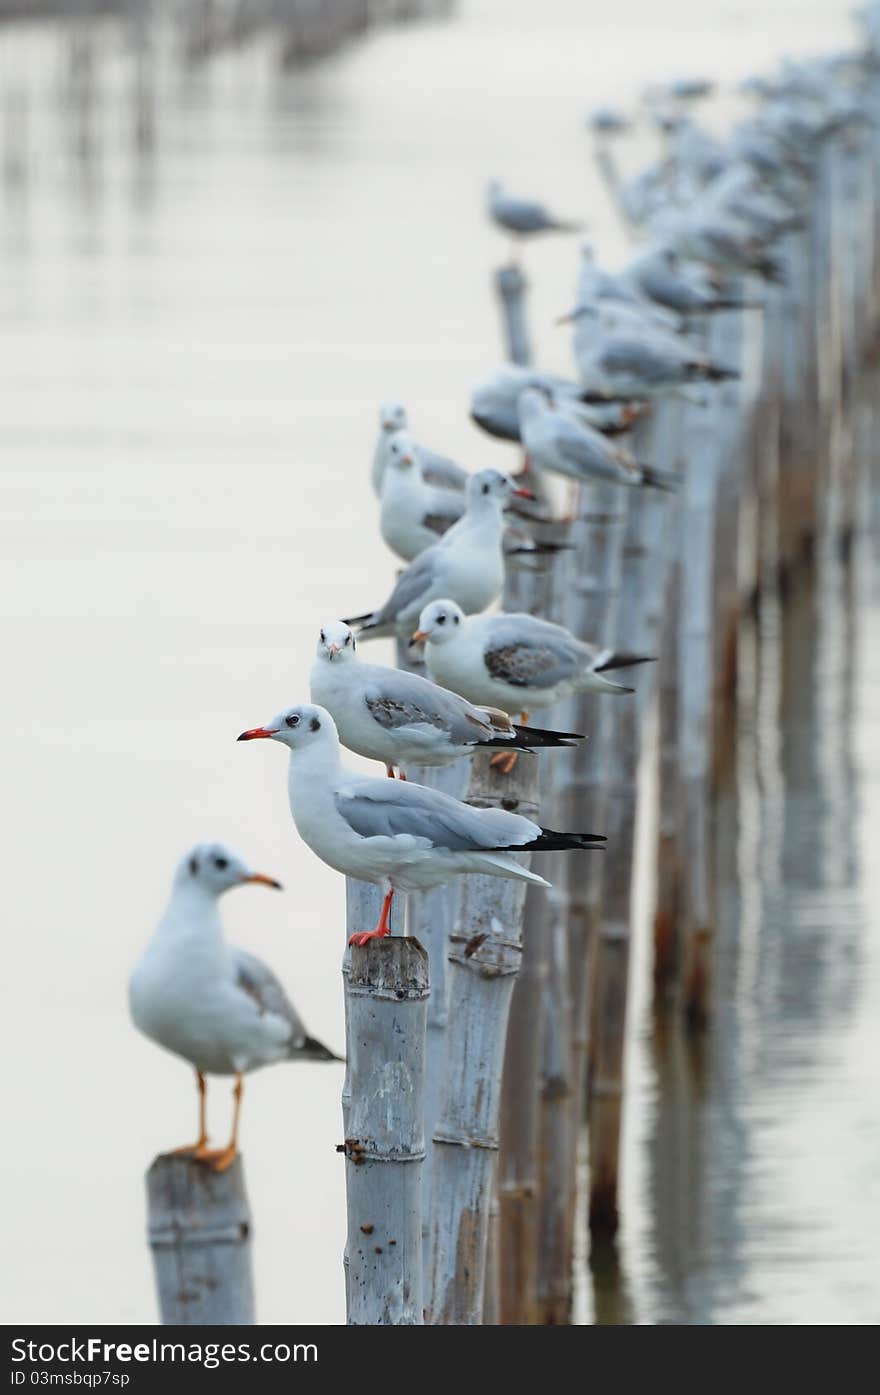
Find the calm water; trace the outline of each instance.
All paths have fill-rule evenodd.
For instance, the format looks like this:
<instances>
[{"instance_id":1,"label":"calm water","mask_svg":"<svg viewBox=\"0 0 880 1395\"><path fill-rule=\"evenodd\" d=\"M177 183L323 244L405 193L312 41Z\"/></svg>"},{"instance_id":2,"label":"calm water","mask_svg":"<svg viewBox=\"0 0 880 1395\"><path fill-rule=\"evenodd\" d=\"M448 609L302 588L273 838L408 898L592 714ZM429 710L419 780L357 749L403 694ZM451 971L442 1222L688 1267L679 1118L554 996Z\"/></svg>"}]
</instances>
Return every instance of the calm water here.
<instances>
[{"instance_id":1,"label":"calm water","mask_svg":"<svg viewBox=\"0 0 880 1395\"><path fill-rule=\"evenodd\" d=\"M453 20L385 32L310 72L281 77L267 41L186 75L162 46L142 65L112 30L0 30L3 201L0 330L3 549L0 624L6 672L5 817L7 945L3 1017L11 1033L5 1096L10 1120L7 1321L138 1321L156 1313L143 1230L142 1170L155 1151L190 1137L196 1109L188 1073L129 1028L124 987L129 965L162 909L173 863L194 839L222 836L287 885L283 898L244 890L224 907L230 932L271 962L293 990L314 1033L341 1046L342 884L293 840L280 751L234 746L234 735L304 694L317 627L381 598L391 569L375 529L367 469L379 399L409 401L420 434L477 467L511 458L466 423L468 385L500 356L487 272L504 251L482 219L482 182L497 173L588 220L603 255L623 256L619 230L592 172L581 115L598 100L626 101L654 75L708 69L729 84L776 53L840 45L850 1L716 4L622 0L587 28L580 0L470 0ZM871 1320L878 1317L871 1226L877 1234L878 883L871 838L880 817L878 571L863 549L855 602L824 599L815 625L805 601L782 637L771 615L760 638L760 700L742 709L737 808L729 808L716 1026L699 1058L652 1028L643 955L632 1022L620 1266L581 1295L584 1319L651 1321ZM244 1136L256 1225L259 1309L262 1320L340 1321L344 1210L337 1067L257 1075L246 1089ZM571 298L577 247L549 242L529 255L534 333L542 362L566 371L569 342L551 324ZM210 1102L217 1135L228 1126L227 1088L217 1085Z\"/></svg>"}]
</instances>

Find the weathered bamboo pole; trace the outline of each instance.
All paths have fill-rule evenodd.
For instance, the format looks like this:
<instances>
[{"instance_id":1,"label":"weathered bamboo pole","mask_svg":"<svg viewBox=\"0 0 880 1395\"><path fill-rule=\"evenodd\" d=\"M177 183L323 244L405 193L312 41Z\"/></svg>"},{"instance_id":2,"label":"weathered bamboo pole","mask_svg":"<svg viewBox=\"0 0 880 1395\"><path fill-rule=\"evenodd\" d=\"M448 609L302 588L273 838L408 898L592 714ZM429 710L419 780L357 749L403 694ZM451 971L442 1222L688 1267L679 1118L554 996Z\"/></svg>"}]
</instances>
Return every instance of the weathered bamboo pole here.
<instances>
[{"instance_id":1,"label":"weathered bamboo pole","mask_svg":"<svg viewBox=\"0 0 880 1395\"><path fill-rule=\"evenodd\" d=\"M499 1321L506 1325L521 1325L535 1322L539 1235L540 1140L542 1063L553 908L552 894L532 886L526 891L522 964L514 988L509 1017L502 1085L498 1185L499 1207ZM521 610L550 619L558 618L568 569L568 552L555 553L539 572L510 574L503 597L506 610ZM553 793L556 753L547 751L539 760L539 782L542 809L557 813ZM543 541L563 543L568 525L544 525L539 531ZM540 872L554 882L561 858L540 858ZM552 710L543 714L543 719L552 727L558 713Z\"/></svg>"},{"instance_id":2,"label":"weathered bamboo pole","mask_svg":"<svg viewBox=\"0 0 880 1395\"><path fill-rule=\"evenodd\" d=\"M543 1324L568 1322L572 1303L572 1270L577 1202L578 1143L586 1088L593 958L600 919L605 857L563 859L560 880L561 897L554 936L560 928L568 941L563 950L553 938L553 975L558 975L566 964L569 990L568 1061L564 1060L560 1036L545 1041L544 1090L555 1089L562 1098L556 1110L557 1128L564 1128L568 1151L565 1192L561 1200L547 1196L548 1179L542 1179L542 1276L537 1317ZM575 634L604 646L614 643L619 596L626 511L626 492L613 484L596 484L580 486L576 516L571 529L574 562L565 607L564 621ZM616 699L584 694L565 705L560 725L589 735L557 765L557 792L560 803L560 826L604 829L605 769ZM553 1052L558 1045L558 1068L567 1067L568 1077L553 1080ZM557 1122L563 1104L567 1118L563 1126Z\"/></svg>"},{"instance_id":3,"label":"weathered bamboo pole","mask_svg":"<svg viewBox=\"0 0 880 1395\"><path fill-rule=\"evenodd\" d=\"M165 1325L189 1326L242 1325L255 1323L251 1244L252 1238L251 1214L245 1188L242 1157L238 1156L228 1170L219 1174L187 1155L159 1154L147 1172L148 1228L161 1321Z\"/></svg>"},{"instance_id":4,"label":"weathered bamboo pole","mask_svg":"<svg viewBox=\"0 0 880 1395\"><path fill-rule=\"evenodd\" d=\"M482 1320L489 1210L495 1181L502 1070L511 994L522 956L522 924L525 884L471 875L463 883L456 926L450 938L446 1066L440 1115L433 1137L431 1208L431 1269L429 1321L440 1324L476 1324ZM489 755L481 754L473 758L468 801L480 807L504 807L534 818L537 813L537 762L521 756L510 776L501 775L489 765Z\"/></svg>"},{"instance_id":5,"label":"weathered bamboo pole","mask_svg":"<svg viewBox=\"0 0 880 1395\"><path fill-rule=\"evenodd\" d=\"M526 367L531 361L531 349L526 320L525 295L528 284L524 275L517 265L513 264L497 269L494 275L494 284L501 308L503 336L510 362Z\"/></svg>"},{"instance_id":6,"label":"weathered bamboo pole","mask_svg":"<svg viewBox=\"0 0 880 1395\"><path fill-rule=\"evenodd\" d=\"M427 953L414 938L393 937L352 948L347 987L351 1099L345 1144L348 1222L348 1325L420 1325L423 1321L422 1274L422 1165L424 1157L424 1086L426 1021L429 986Z\"/></svg>"},{"instance_id":7,"label":"weathered bamboo pole","mask_svg":"<svg viewBox=\"0 0 880 1395\"><path fill-rule=\"evenodd\" d=\"M352 1063L349 1027L349 982L352 947L348 944L352 934L371 929L378 923L383 899L381 889L378 885L346 877L346 918L345 941L341 971L343 980L344 1018L346 1048L345 1053L345 1069L341 1098L344 1140L349 1137L352 1094ZM402 935L404 931L405 903L399 895L393 899L389 920L393 936ZM350 1269L347 1242L343 1254L346 1311L349 1311L349 1287Z\"/></svg>"},{"instance_id":8,"label":"weathered bamboo pole","mask_svg":"<svg viewBox=\"0 0 880 1395\"><path fill-rule=\"evenodd\" d=\"M640 679L638 701L616 703L606 780L605 832L608 838L601 923L595 948L589 1108L590 1160L590 1228L595 1242L611 1240L618 1227L618 1185L625 1032L628 988L633 857L641 731L656 675L650 672ZM623 550L622 587L617 621L616 648L649 654L657 643L665 584L666 547L664 534L669 521L669 502L652 491L640 490L631 493Z\"/></svg>"}]
</instances>

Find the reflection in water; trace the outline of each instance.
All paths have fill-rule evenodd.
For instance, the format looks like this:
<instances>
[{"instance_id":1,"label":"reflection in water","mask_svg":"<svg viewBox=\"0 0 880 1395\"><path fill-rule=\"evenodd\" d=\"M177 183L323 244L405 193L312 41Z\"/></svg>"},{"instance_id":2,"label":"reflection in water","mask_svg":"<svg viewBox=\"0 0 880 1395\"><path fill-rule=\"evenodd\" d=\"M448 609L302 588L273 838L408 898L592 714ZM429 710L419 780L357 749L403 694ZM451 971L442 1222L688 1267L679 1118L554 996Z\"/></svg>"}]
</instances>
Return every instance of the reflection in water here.
<instances>
[{"instance_id":1,"label":"reflection in water","mask_svg":"<svg viewBox=\"0 0 880 1395\"><path fill-rule=\"evenodd\" d=\"M868 1180L878 1161L877 1097L864 1092L864 1078L876 1077L878 983L877 906L866 897L859 855L859 820L878 799L876 758L867 770L854 756L862 722L875 724L859 671L873 660L859 618L877 641L877 573L869 565L866 544L861 584L830 546L823 548L817 575L801 574L781 608L773 597L762 606L757 632L749 625L743 635L736 788L720 797L717 810L719 919L715 961L713 1022L705 1039L693 1041L669 1013L656 1016L646 1041L635 1040L637 1087L644 1161L647 1218L626 1227L625 1268L636 1279L636 1317L665 1323L876 1321L877 1271L873 1242L877 1188ZM594 1279L596 1320L617 1321L604 1274Z\"/></svg>"},{"instance_id":2,"label":"reflection in water","mask_svg":"<svg viewBox=\"0 0 880 1395\"><path fill-rule=\"evenodd\" d=\"M850 0L790 24L791 0L753 0L756 29L684 0L653 30L648 0L625 0L603 19L602 46L584 47L582 0L470 0L455 21L385 32L317 67L286 74L265 42L184 69L174 35L141 27L145 6L132 6L124 43L106 22L0 30L0 149L3 192L0 357L4 379L0 637L16 710L3 774L22 795L7 824L16 876L4 884L20 984L35 985L54 1032L34 1035L31 999L17 991L5 1011L13 1040L27 1042L27 1066L7 1083L9 1116L28 1120L30 1146L8 1158L17 1208L8 1221L16 1284L4 1307L8 1319L138 1321L155 1312L143 1233L141 1171L154 1150L191 1129L189 1076L133 1035L121 985L167 894L167 871L196 837L226 837L296 889L273 904L230 904L230 928L289 981L316 1036L340 1041L340 881L293 843L278 764L242 762L232 737L304 690L318 623L385 592L390 564L373 531L367 464L377 402L399 396L417 406L420 432L472 466L508 464L510 456L470 427L462 404L500 351L487 270L504 251L483 220L481 190L488 174L505 174L559 205L585 208L600 245L622 252L618 229L585 158L582 110L593 98L625 100L661 68L675 70L686 31L693 61L732 84L771 51L838 46ZM823 550L815 595L806 586L743 632L736 786L720 800L716 1018L705 1041L688 1041L675 1018L653 1018L647 964L631 1020L621 1247L579 1259L582 1319L609 1322L872 1319L869 1192L877 1175L880 860L870 842L880 819L880 556L858 550L855 579ZM261 1320L341 1321L342 1174L335 1162L339 1082L306 1070L252 1083L244 1120ZM568 343L549 327L570 296L577 247L530 248L532 334L547 368L570 372ZM58 1159L58 1142L88 1128L89 1148ZM223 1089L216 1091L217 1134L225 1127Z\"/></svg>"}]
</instances>

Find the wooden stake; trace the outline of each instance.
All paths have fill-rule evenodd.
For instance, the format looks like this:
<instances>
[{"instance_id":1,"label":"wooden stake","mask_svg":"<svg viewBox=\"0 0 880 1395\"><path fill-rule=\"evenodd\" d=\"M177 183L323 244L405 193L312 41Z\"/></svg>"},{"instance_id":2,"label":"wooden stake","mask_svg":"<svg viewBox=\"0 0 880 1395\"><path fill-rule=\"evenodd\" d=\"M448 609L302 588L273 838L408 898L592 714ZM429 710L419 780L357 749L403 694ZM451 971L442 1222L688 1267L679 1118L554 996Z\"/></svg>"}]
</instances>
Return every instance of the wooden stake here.
<instances>
[{"instance_id":1,"label":"wooden stake","mask_svg":"<svg viewBox=\"0 0 880 1395\"><path fill-rule=\"evenodd\" d=\"M425 1045L428 986L428 956L420 944L412 938L393 937L352 948L348 981L348 1014L351 1097L345 1150L348 1209L348 1325L420 1325L423 1321L422 1284L422 1187Z\"/></svg>"},{"instance_id":2,"label":"wooden stake","mask_svg":"<svg viewBox=\"0 0 880 1395\"><path fill-rule=\"evenodd\" d=\"M236 1158L227 1172L217 1173L186 1155L160 1154L147 1172L148 1227L161 1321L165 1325L200 1326L255 1323L251 1244L252 1226L241 1155Z\"/></svg>"}]
</instances>

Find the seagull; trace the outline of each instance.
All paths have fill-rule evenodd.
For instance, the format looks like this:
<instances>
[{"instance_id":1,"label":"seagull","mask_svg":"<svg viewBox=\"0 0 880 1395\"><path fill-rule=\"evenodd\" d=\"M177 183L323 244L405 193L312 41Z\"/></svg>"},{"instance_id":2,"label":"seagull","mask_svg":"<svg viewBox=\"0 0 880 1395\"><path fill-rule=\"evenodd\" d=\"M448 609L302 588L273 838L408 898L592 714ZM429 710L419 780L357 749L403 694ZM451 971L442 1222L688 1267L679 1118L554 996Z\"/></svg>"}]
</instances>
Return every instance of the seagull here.
<instances>
[{"instance_id":1,"label":"seagull","mask_svg":"<svg viewBox=\"0 0 880 1395\"><path fill-rule=\"evenodd\" d=\"M292 817L302 839L322 861L345 875L382 886L384 897L381 914L374 931L353 933L348 943L361 946L390 933L388 919L395 891L428 890L469 872L545 885L549 883L517 861L515 854L531 851L571 850L601 847L605 840L599 835L564 833L543 828L532 820L500 808L475 808L439 791L410 782L363 776L345 769L341 764L339 739L333 718L323 706L303 703L280 712L268 724L242 732L238 740L275 739L290 748L288 791Z\"/></svg>"},{"instance_id":2,"label":"seagull","mask_svg":"<svg viewBox=\"0 0 880 1395\"><path fill-rule=\"evenodd\" d=\"M622 399L642 399L673 393L686 396L689 388L702 383L739 378L739 371L715 364L698 348L681 336L660 332L650 326L628 307L601 301L598 306L580 305L569 318L575 320L575 356L584 386L601 398Z\"/></svg>"},{"instance_id":3,"label":"seagull","mask_svg":"<svg viewBox=\"0 0 880 1395\"><path fill-rule=\"evenodd\" d=\"M638 462L627 449L611 442L600 432L585 424L578 424L564 413L553 409L536 389L527 389L519 399L521 437L530 462L533 466L567 476L578 481L602 480L627 486L647 486L673 492L677 481L672 474Z\"/></svg>"},{"instance_id":4,"label":"seagull","mask_svg":"<svg viewBox=\"0 0 880 1395\"><path fill-rule=\"evenodd\" d=\"M493 180L488 184L487 203L489 216L498 226L511 233L516 238L524 238L548 232L578 232L582 224L558 219L538 202L508 194L500 180Z\"/></svg>"},{"instance_id":5,"label":"seagull","mask_svg":"<svg viewBox=\"0 0 880 1395\"><path fill-rule=\"evenodd\" d=\"M275 975L259 958L225 941L217 903L221 893L239 885L260 884L279 889L281 884L264 874L253 872L240 857L218 842L194 846L181 861L175 874L170 902L150 942L135 965L129 981L130 1012L136 1027L157 1044L189 1061L195 1067L199 1100L199 1135L195 1144L175 1150L189 1155L219 1172L228 1169L236 1155L244 1074L265 1065L288 1060L340 1061L339 1057L307 1033L298 1014ZM206 1074L235 1075L233 1127L229 1144L223 1149L209 1149L206 1119Z\"/></svg>"},{"instance_id":6,"label":"seagull","mask_svg":"<svg viewBox=\"0 0 880 1395\"><path fill-rule=\"evenodd\" d=\"M381 487L380 531L387 546L402 560L409 562L437 541L465 512L465 489L451 489L428 483L419 467L418 449L411 435L403 429L389 435L385 453L386 460Z\"/></svg>"},{"instance_id":7,"label":"seagull","mask_svg":"<svg viewBox=\"0 0 880 1395\"><path fill-rule=\"evenodd\" d=\"M739 293L721 293L692 266L681 266L672 248L661 244L654 244L635 258L623 273L651 300L681 315L688 315L760 307L761 301L748 301Z\"/></svg>"},{"instance_id":8,"label":"seagull","mask_svg":"<svg viewBox=\"0 0 880 1395\"><path fill-rule=\"evenodd\" d=\"M384 762L388 776L410 763L441 767L478 749L499 747L508 751L572 745L579 738L574 734L514 726L507 714L493 707L475 706L466 699L417 674L395 668L364 663L356 657L356 639L351 629L341 621L327 623L321 630L310 681L312 701L326 708L333 717L341 742L354 753Z\"/></svg>"},{"instance_id":9,"label":"seagull","mask_svg":"<svg viewBox=\"0 0 880 1395\"><path fill-rule=\"evenodd\" d=\"M530 711L548 707L575 693L586 691L621 695L635 691L604 678L606 672L653 661L649 657L602 649L580 640L563 627L523 612L467 617L455 602L445 599L432 602L422 610L411 644L424 642L427 667L433 679L477 703L499 703L512 712L521 712L523 723L528 723ZM506 773L511 769L517 757L512 753L494 758Z\"/></svg>"},{"instance_id":10,"label":"seagull","mask_svg":"<svg viewBox=\"0 0 880 1395\"><path fill-rule=\"evenodd\" d=\"M467 506L464 516L446 532L440 540L424 551L401 573L389 597L379 609L346 619L345 624L360 626L360 638L377 638L396 634L404 639L410 635L422 609L430 600L451 594L467 613L483 610L497 598L503 586L505 573L502 545L504 508L511 496L532 497L531 491L515 487L511 478L491 468L478 472L469 478L467 489Z\"/></svg>"},{"instance_id":11,"label":"seagull","mask_svg":"<svg viewBox=\"0 0 880 1395\"><path fill-rule=\"evenodd\" d=\"M372 482L376 496L381 496L382 484L388 458L389 443L393 434L408 427L406 408L400 403L387 402L380 408L380 433L375 446L372 467ZM453 490L464 490L468 476L467 471L453 460L418 444L416 448L420 471L426 483Z\"/></svg>"},{"instance_id":12,"label":"seagull","mask_svg":"<svg viewBox=\"0 0 880 1395\"><path fill-rule=\"evenodd\" d=\"M606 434L616 434L629 429L636 414L631 406L617 403L586 404L581 400L585 393L580 384L553 374L544 373L511 364L505 364L475 386L471 395L470 414L476 425L493 437L517 442L521 440L518 404L520 395L527 387L537 388L556 406L578 420L587 422Z\"/></svg>"}]
</instances>

